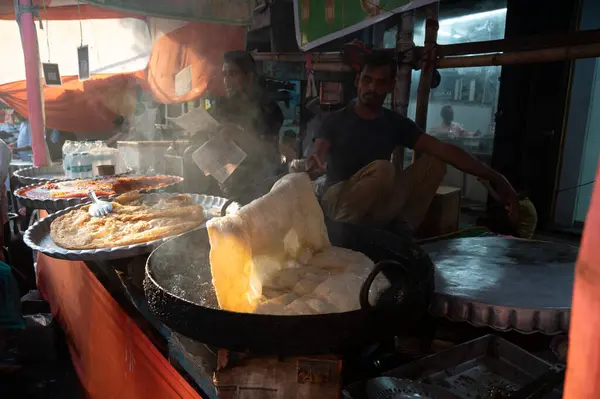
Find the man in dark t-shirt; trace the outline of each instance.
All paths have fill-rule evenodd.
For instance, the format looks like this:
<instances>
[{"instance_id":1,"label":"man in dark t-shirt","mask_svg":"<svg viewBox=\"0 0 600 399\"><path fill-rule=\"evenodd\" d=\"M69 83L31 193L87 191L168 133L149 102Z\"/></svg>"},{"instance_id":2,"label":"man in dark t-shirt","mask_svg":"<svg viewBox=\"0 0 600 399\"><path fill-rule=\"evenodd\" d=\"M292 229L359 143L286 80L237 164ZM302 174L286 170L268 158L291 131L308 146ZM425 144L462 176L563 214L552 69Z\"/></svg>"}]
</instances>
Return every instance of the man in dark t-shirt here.
<instances>
[{"instance_id":1,"label":"man in dark t-shirt","mask_svg":"<svg viewBox=\"0 0 600 399\"><path fill-rule=\"evenodd\" d=\"M226 181L219 185L223 195L240 202L246 203L265 193L269 180L277 175L281 160L278 149L279 141L279 131L283 123L283 114L276 102L267 100L265 95L256 83L255 68L254 60L251 54L245 51L230 51L224 55L224 61L222 70L224 82L227 93L226 97L218 99L210 111L211 115L222 125L221 134L228 139L232 140L247 154L246 158Z\"/></svg>"},{"instance_id":2,"label":"man in dark t-shirt","mask_svg":"<svg viewBox=\"0 0 600 399\"><path fill-rule=\"evenodd\" d=\"M511 212L517 212L517 194L505 177L452 144L444 143L425 133L411 120L383 107L383 103L388 94L393 91L397 67L394 58L381 50L366 57L362 70L357 77L358 101L330 115L324 120L306 164L311 177L327 172L326 190L322 198L322 205L326 214L334 220L385 228L396 222L403 222L415 229L419 227L436 192L445 174L446 164L450 164L462 171L477 176L494 184L498 193ZM398 146L413 149L423 155L407 169L397 174L390 160L393 150Z\"/></svg>"}]
</instances>

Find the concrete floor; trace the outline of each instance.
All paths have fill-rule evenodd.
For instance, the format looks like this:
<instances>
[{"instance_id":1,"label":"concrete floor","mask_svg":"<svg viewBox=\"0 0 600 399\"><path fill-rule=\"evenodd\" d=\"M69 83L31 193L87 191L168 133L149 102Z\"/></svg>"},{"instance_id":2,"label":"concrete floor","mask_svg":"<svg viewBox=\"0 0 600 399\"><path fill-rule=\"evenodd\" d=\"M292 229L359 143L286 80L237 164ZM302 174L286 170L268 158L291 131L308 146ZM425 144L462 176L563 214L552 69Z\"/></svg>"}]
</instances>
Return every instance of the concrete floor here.
<instances>
[{"instance_id":1,"label":"concrete floor","mask_svg":"<svg viewBox=\"0 0 600 399\"><path fill-rule=\"evenodd\" d=\"M76 373L73 366L63 332L53 320L46 303L40 300L22 302L22 309L26 327L22 330L0 330L0 398L5 399L77 399L84 398Z\"/></svg>"}]
</instances>

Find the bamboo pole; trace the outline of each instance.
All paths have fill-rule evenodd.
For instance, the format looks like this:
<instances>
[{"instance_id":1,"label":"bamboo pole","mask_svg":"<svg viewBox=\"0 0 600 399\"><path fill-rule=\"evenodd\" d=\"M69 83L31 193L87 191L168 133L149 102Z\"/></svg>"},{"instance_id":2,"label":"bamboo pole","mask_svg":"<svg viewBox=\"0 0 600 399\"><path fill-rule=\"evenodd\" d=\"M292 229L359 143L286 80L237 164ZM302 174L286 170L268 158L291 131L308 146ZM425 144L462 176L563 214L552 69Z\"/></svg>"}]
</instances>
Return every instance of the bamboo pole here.
<instances>
[{"instance_id":1,"label":"bamboo pole","mask_svg":"<svg viewBox=\"0 0 600 399\"><path fill-rule=\"evenodd\" d=\"M525 51L506 53L501 53L473 56L467 56L444 58L437 59L437 68L454 68L483 66L506 65L522 64L541 63L584 58L595 58L600 56L600 43L592 44L565 47L551 48L540 50Z\"/></svg>"},{"instance_id":2,"label":"bamboo pole","mask_svg":"<svg viewBox=\"0 0 600 399\"><path fill-rule=\"evenodd\" d=\"M506 65L552 62L564 60L600 57L600 43L551 48L536 50L469 56L446 57L437 59L436 65L438 69L485 66ZM342 63L338 53L318 53L318 61L314 61L313 69L317 71L342 72L350 72L351 68ZM300 57L305 57L305 54L281 54L264 53L255 55L256 59L262 61L266 60L288 62L300 62ZM424 56L423 60L424 70L429 51L426 47L422 52ZM421 76L423 77L423 70Z\"/></svg>"},{"instance_id":3,"label":"bamboo pole","mask_svg":"<svg viewBox=\"0 0 600 399\"><path fill-rule=\"evenodd\" d=\"M253 58L257 61L270 61L293 62L306 62L306 53L268 53L252 52ZM338 62L342 62L340 52L312 52L312 57L313 63Z\"/></svg>"},{"instance_id":4,"label":"bamboo pole","mask_svg":"<svg viewBox=\"0 0 600 399\"><path fill-rule=\"evenodd\" d=\"M352 72L352 68L347 65L340 62L337 62L333 63L313 63L313 71L332 72Z\"/></svg>"},{"instance_id":5,"label":"bamboo pole","mask_svg":"<svg viewBox=\"0 0 600 399\"><path fill-rule=\"evenodd\" d=\"M431 88L432 77L436 62L436 56L437 34L439 26L438 17L439 3L435 2L427 6L426 11L427 15L425 33L425 39L422 62L421 74L417 94L416 110L415 121L422 130L426 131L428 107Z\"/></svg>"},{"instance_id":6,"label":"bamboo pole","mask_svg":"<svg viewBox=\"0 0 600 399\"><path fill-rule=\"evenodd\" d=\"M401 15L397 29L396 42L396 48L398 57L399 65L396 78L395 88L393 94L393 102L394 110L400 114L406 116L408 109L412 74L412 50L414 47L413 37L414 31L414 11L409 11L402 14ZM404 147L397 147L392 154L392 162L397 172L403 171L404 165Z\"/></svg>"},{"instance_id":7,"label":"bamboo pole","mask_svg":"<svg viewBox=\"0 0 600 399\"><path fill-rule=\"evenodd\" d=\"M600 29L594 30L577 31L565 33L552 33L529 35L519 37L477 42L472 42L438 46L437 53L439 57L449 57L453 56L502 52L506 53L520 51L539 50L549 48L577 46L580 45L600 43Z\"/></svg>"},{"instance_id":8,"label":"bamboo pole","mask_svg":"<svg viewBox=\"0 0 600 399\"><path fill-rule=\"evenodd\" d=\"M46 143L44 137L45 126L44 122L43 93L40 76L40 63L38 41L32 8L32 0L20 0L15 3L15 11L21 34L23 51L25 64L28 117L31 135L34 167L47 166L49 157Z\"/></svg>"}]
</instances>

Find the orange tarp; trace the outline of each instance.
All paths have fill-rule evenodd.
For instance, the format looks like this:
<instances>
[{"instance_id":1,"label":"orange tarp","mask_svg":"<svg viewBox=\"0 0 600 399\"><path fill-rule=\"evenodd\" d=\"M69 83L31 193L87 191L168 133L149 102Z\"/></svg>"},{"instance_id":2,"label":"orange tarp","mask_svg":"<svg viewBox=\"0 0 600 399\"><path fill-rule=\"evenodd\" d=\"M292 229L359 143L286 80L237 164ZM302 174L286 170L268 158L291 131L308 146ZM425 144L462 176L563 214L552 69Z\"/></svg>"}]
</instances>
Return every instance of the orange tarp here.
<instances>
[{"instance_id":1,"label":"orange tarp","mask_svg":"<svg viewBox=\"0 0 600 399\"><path fill-rule=\"evenodd\" d=\"M600 183L596 181L588 213L586 217L582 240L575 271L575 279L570 324L567 371L563 399L595 399L600 398L600 266ZM600 177L600 166L596 173L596 178Z\"/></svg>"},{"instance_id":2,"label":"orange tarp","mask_svg":"<svg viewBox=\"0 0 600 399\"><path fill-rule=\"evenodd\" d=\"M221 80L221 70L223 55L226 51L244 49L246 28L243 27L211 23L192 22L163 36L154 43L148 67L147 80L154 97L159 103L177 103L191 100L201 95L210 84L211 91L218 90ZM175 75L189 65L191 65L193 80L193 90L184 96L177 97L175 93Z\"/></svg>"},{"instance_id":3,"label":"orange tarp","mask_svg":"<svg viewBox=\"0 0 600 399\"><path fill-rule=\"evenodd\" d=\"M76 76L62 77L63 86L56 86L44 87L43 93L45 105L46 125L51 128L71 132L89 132L108 131L114 127L113 122L118 115L127 115L131 113L135 104L136 92L136 84L139 80L144 79L144 71L130 74L94 75L89 81L80 82ZM11 83L0 85L0 99L13 108L20 114L28 116L26 83L22 81Z\"/></svg>"},{"instance_id":4,"label":"orange tarp","mask_svg":"<svg viewBox=\"0 0 600 399\"><path fill-rule=\"evenodd\" d=\"M145 17L130 13L117 11L84 4L76 5L53 7L51 0L44 1L46 7L44 11L42 0L33 0L33 3L40 6L40 17L44 20L58 20L101 19L124 18L145 18ZM0 0L0 20L16 20L14 9L14 0Z\"/></svg>"},{"instance_id":5,"label":"orange tarp","mask_svg":"<svg viewBox=\"0 0 600 399\"><path fill-rule=\"evenodd\" d=\"M226 51L244 48L245 28L212 23L192 22L167 34L156 41L153 46L148 66L146 70L128 74L94 75L89 81L81 82L74 76L62 77L63 85L59 87L44 87L44 97L46 121L47 127L64 131L85 133L107 131L113 128L113 121L119 115L128 115L132 112L135 101L135 88L137 82L145 90L151 91L155 99L161 103L172 104L191 100L201 95L207 90L219 94L222 81L220 71L223 55ZM25 81L0 85L0 100L27 117L27 97ZM184 96L177 97L175 93L175 75L190 64L192 67L193 90Z\"/></svg>"},{"instance_id":6,"label":"orange tarp","mask_svg":"<svg viewBox=\"0 0 600 399\"><path fill-rule=\"evenodd\" d=\"M133 399L201 399L199 395L169 363L134 322L122 309L91 272L83 262L58 260L39 254L37 268L39 289L44 298L49 302L53 314L65 331L77 374L89 398L94 399L124 398Z\"/></svg>"}]
</instances>

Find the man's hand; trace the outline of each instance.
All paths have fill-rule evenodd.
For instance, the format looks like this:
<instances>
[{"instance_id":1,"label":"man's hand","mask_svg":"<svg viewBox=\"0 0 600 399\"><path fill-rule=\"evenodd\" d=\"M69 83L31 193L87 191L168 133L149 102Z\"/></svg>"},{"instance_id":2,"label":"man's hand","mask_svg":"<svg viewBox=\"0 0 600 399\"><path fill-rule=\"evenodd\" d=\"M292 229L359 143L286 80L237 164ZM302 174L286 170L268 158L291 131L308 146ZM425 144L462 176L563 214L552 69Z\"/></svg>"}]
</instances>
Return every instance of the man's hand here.
<instances>
[{"instance_id":1,"label":"man's hand","mask_svg":"<svg viewBox=\"0 0 600 399\"><path fill-rule=\"evenodd\" d=\"M511 219L516 220L518 219L518 195L507 179L502 176L495 183L498 195L507 208L507 210Z\"/></svg>"},{"instance_id":2,"label":"man's hand","mask_svg":"<svg viewBox=\"0 0 600 399\"><path fill-rule=\"evenodd\" d=\"M423 134L420 137L414 147L415 151L420 152L436 157L444 162L453 166L461 171L494 183L496 190L501 201L506 206L510 216L515 219L518 217L518 195L505 177L480 161L476 159L457 146L448 143L444 143L429 135Z\"/></svg>"},{"instance_id":3,"label":"man's hand","mask_svg":"<svg viewBox=\"0 0 600 399\"><path fill-rule=\"evenodd\" d=\"M306 163L306 171L313 180L322 175L326 172L326 164L323 163L315 153L307 158Z\"/></svg>"}]
</instances>

